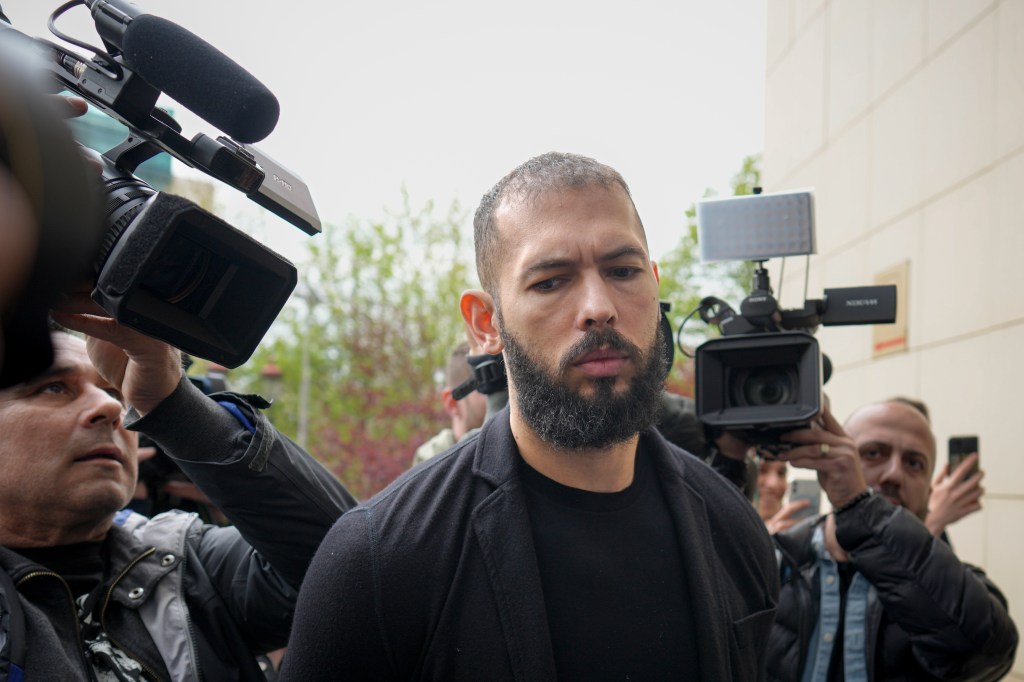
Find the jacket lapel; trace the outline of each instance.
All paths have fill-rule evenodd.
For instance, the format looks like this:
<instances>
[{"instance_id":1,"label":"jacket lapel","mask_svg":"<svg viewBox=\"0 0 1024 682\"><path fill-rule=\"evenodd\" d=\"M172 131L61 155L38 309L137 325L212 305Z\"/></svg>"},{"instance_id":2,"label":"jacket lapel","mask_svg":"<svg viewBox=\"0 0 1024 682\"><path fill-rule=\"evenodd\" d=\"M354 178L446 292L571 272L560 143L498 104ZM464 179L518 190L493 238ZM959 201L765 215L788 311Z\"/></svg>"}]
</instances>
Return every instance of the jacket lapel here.
<instances>
[{"instance_id":1,"label":"jacket lapel","mask_svg":"<svg viewBox=\"0 0 1024 682\"><path fill-rule=\"evenodd\" d=\"M556 679L554 658L531 528L524 496L516 469L518 453L512 437L506 408L504 412L489 421L478 441L474 468L477 475L492 482L497 488L473 512L473 529L479 544L505 635L508 652L516 679L524 682Z\"/></svg>"},{"instance_id":2,"label":"jacket lapel","mask_svg":"<svg viewBox=\"0 0 1024 682\"><path fill-rule=\"evenodd\" d=\"M725 588L721 583L722 568L717 565L717 554L714 550L714 540L710 533L706 506L703 497L687 483L684 474L688 455L671 453L662 439L649 432L641 441L641 448L645 447L655 465L661 486L669 505L676 531L684 573L681 577L687 584L700 663L700 672L702 680L715 681L731 679L730 648L732 623L728 610L721 597Z\"/></svg>"}]
</instances>

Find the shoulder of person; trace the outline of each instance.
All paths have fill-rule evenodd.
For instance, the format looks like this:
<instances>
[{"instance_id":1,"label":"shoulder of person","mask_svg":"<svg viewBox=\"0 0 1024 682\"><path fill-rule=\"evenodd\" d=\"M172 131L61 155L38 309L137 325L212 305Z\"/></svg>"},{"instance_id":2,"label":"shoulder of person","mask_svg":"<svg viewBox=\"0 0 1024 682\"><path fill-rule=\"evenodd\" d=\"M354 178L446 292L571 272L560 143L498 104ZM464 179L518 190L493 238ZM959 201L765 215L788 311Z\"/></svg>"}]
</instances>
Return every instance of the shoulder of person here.
<instances>
[{"instance_id":1,"label":"shoulder of person","mask_svg":"<svg viewBox=\"0 0 1024 682\"><path fill-rule=\"evenodd\" d=\"M817 515L809 518L784 531L777 533L772 536L775 546L785 563L795 567L799 567L816 563L817 556L812 545L812 541L815 530L826 520L826 515Z\"/></svg>"},{"instance_id":2,"label":"shoulder of person","mask_svg":"<svg viewBox=\"0 0 1024 682\"><path fill-rule=\"evenodd\" d=\"M452 447L456 442L452 428L445 428L430 438L417 448L415 455L415 461L417 464L432 458Z\"/></svg>"},{"instance_id":3,"label":"shoulder of person","mask_svg":"<svg viewBox=\"0 0 1024 682\"><path fill-rule=\"evenodd\" d=\"M748 536L762 536L766 544L770 544L762 521L750 501L736 485L724 477L703 460L673 445L658 434L650 443L660 464L677 477L681 485L702 499L710 521L715 525L727 525L732 533L744 533Z\"/></svg>"},{"instance_id":4,"label":"shoulder of person","mask_svg":"<svg viewBox=\"0 0 1024 682\"><path fill-rule=\"evenodd\" d=\"M472 437L463 440L439 454L403 473L382 490L344 514L335 524L332 534L349 532L349 526L370 524L374 533L401 532L404 525L409 530L438 520L437 516L452 517L475 496L473 464L476 438ZM365 517L361 520L355 519L360 515Z\"/></svg>"},{"instance_id":5,"label":"shoulder of person","mask_svg":"<svg viewBox=\"0 0 1024 682\"><path fill-rule=\"evenodd\" d=\"M143 515L126 508L118 512L113 519L114 526L123 530L142 542L167 547L183 544L185 538L193 527L199 528L202 524L197 514L174 509L149 517Z\"/></svg>"},{"instance_id":6,"label":"shoulder of person","mask_svg":"<svg viewBox=\"0 0 1024 682\"><path fill-rule=\"evenodd\" d=\"M742 494L735 485L720 474L706 461L697 455L693 454L662 438L658 439L663 443L668 455L667 464L681 474L686 484L700 491L702 495L706 495L716 499L724 499L730 502L736 500L741 501L746 506L751 506L749 501Z\"/></svg>"}]
</instances>

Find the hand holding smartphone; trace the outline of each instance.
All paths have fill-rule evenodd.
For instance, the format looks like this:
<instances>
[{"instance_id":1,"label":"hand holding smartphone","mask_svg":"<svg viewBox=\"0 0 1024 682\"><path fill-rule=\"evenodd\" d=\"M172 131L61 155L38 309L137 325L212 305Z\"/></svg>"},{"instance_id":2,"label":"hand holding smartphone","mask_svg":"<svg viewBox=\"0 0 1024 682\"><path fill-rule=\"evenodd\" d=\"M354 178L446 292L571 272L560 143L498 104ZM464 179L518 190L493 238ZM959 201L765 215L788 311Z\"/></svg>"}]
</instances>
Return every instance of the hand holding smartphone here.
<instances>
[{"instance_id":1,"label":"hand holding smartphone","mask_svg":"<svg viewBox=\"0 0 1024 682\"><path fill-rule=\"evenodd\" d=\"M972 476L978 472L980 459L979 440L977 435L970 436L954 436L949 439L948 448L948 472L950 476L965 458L974 453L978 453L979 457L974 464L968 474L968 477Z\"/></svg>"},{"instance_id":2,"label":"hand holding smartphone","mask_svg":"<svg viewBox=\"0 0 1024 682\"><path fill-rule=\"evenodd\" d=\"M800 500L809 500L809 506L793 513L792 518L804 518L820 514L821 488L817 479L796 479L791 481L790 488L789 502L794 502Z\"/></svg>"}]
</instances>

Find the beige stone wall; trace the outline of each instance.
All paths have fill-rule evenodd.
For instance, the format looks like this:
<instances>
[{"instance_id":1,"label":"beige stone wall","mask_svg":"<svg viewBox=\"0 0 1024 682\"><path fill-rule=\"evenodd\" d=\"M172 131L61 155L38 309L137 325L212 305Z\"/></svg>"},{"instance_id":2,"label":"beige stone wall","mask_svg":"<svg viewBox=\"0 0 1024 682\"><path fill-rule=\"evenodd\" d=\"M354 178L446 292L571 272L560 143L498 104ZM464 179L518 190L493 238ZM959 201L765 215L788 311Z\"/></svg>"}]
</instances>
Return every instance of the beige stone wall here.
<instances>
[{"instance_id":1,"label":"beige stone wall","mask_svg":"<svg viewBox=\"0 0 1024 682\"><path fill-rule=\"evenodd\" d=\"M909 262L907 351L873 359L871 328L821 329L818 336L837 369L827 389L841 417L863 402L899 394L920 397L930 405L939 442L939 464L944 463L948 435L979 433L986 490L984 510L951 528L953 543L961 558L984 567L1010 599L1010 610L1020 628L1024 628L1024 447L1021 427L1024 387L1024 0L768 0L768 27L764 190L815 187L818 251L810 264L810 293L816 297L824 287L872 284L877 273L901 262ZM804 262L790 259L782 289L783 305L795 305L803 294ZM1024 651L1020 651L1011 679L1024 679Z\"/></svg>"}]
</instances>

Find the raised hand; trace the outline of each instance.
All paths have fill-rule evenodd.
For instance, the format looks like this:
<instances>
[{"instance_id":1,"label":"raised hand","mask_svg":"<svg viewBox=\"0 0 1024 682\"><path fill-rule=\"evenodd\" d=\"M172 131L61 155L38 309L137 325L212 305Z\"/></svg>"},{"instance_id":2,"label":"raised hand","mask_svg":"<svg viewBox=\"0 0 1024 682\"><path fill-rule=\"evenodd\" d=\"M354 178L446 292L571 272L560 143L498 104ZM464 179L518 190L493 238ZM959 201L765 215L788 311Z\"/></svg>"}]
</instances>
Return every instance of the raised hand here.
<instances>
[{"instance_id":1,"label":"raised hand","mask_svg":"<svg viewBox=\"0 0 1024 682\"><path fill-rule=\"evenodd\" d=\"M180 351L163 342L121 325L110 317L84 294L67 295L59 310L52 311L53 319L66 327L87 334L87 350L91 361L103 377L120 391L127 402L143 415L152 410L175 390L183 373Z\"/></svg>"},{"instance_id":2,"label":"raised hand","mask_svg":"<svg viewBox=\"0 0 1024 682\"><path fill-rule=\"evenodd\" d=\"M980 483L985 473L979 470L976 475L971 475L971 471L978 459L977 453L973 453L960 463L950 475L947 464L943 466L933 483L928 512L925 523L931 533L937 537L950 525L964 517L981 509L981 498L985 492Z\"/></svg>"}]
</instances>

